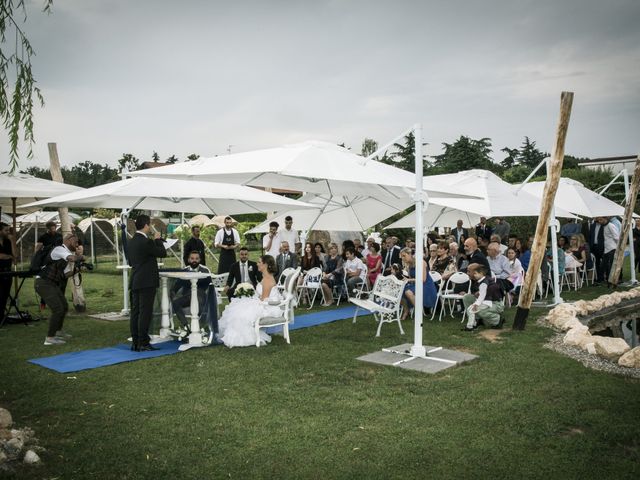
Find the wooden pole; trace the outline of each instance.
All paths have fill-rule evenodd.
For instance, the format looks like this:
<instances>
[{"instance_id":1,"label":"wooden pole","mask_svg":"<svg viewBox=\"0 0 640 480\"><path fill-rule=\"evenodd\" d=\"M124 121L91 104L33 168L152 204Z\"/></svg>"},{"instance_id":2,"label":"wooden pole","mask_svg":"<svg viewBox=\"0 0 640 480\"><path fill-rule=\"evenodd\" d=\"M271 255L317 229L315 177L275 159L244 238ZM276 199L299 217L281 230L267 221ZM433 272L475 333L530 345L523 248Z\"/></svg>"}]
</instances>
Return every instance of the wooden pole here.
<instances>
[{"instance_id":1,"label":"wooden pole","mask_svg":"<svg viewBox=\"0 0 640 480\"><path fill-rule=\"evenodd\" d=\"M564 157L564 147L570 118L573 99L573 92L562 92L561 97L559 120L556 131L553 153L547 168L547 177L543 193L540 215L539 214L534 241L531 251L531 257L525 281L521 292L513 326L513 330L524 330L535 291L537 279L544 255L548 228L556 193L561 175L562 166Z\"/></svg>"},{"instance_id":2,"label":"wooden pole","mask_svg":"<svg viewBox=\"0 0 640 480\"><path fill-rule=\"evenodd\" d=\"M612 269L609 275L609 282L613 289L617 287L621 272L624 260L624 252L633 220L633 215L640 187L640 155L638 155L635 166L631 186L625 207L624 217L622 225L622 231L619 238ZM635 265L631 265L631 269L635 269Z\"/></svg>"},{"instance_id":3,"label":"wooden pole","mask_svg":"<svg viewBox=\"0 0 640 480\"><path fill-rule=\"evenodd\" d=\"M53 181L64 183L64 180L62 176L56 143L48 143L48 147L50 162L50 170ZM62 233L63 236L71 232L70 223L70 219L68 213L68 208L64 207L58 208L60 218Z\"/></svg>"}]
</instances>

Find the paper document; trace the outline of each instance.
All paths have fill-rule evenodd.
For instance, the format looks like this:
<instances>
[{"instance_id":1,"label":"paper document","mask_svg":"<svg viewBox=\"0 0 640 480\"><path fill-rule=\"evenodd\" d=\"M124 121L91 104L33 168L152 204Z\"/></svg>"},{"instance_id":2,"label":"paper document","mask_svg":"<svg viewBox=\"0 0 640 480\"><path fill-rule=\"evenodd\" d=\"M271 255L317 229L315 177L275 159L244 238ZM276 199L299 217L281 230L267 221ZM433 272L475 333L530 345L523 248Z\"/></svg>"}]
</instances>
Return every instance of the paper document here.
<instances>
[{"instance_id":1,"label":"paper document","mask_svg":"<svg viewBox=\"0 0 640 480\"><path fill-rule=\"evenodd\" d=\"M178 239L164 239L165 247L165 249L169 249L173 247L178 241Z\"/></svg>"}]
</instances>

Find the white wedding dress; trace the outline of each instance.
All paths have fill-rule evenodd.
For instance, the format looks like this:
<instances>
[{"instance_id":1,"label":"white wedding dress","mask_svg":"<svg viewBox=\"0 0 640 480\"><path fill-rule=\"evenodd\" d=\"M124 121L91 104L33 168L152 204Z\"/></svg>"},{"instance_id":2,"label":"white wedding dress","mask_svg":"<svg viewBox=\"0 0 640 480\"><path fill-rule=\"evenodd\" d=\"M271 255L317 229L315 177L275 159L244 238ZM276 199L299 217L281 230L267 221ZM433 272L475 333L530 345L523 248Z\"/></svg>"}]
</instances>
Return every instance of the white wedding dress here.
<instances>
[{"instance_id":1,"label":"white wedding dress","mask_svg":"<svg viewBox=\"0 0 640 480\"><path fill-rule=\"evenodd\" d=\"M256 294L252 297L232 298L231 302L225 309L219 321L219 331L221 339L227 347L239 347L256 345L256 334L254 326L256 320L265 316L276 317L282 316L283 312L279 307L267 304L271 301L281 301L281 296L276 286L273 287L268 298L264 301L260 300L262 293L262 283L256 287ZM261 345L271 342L271 338L262 328L259 332Z\"/></svg>"}]
</instances>

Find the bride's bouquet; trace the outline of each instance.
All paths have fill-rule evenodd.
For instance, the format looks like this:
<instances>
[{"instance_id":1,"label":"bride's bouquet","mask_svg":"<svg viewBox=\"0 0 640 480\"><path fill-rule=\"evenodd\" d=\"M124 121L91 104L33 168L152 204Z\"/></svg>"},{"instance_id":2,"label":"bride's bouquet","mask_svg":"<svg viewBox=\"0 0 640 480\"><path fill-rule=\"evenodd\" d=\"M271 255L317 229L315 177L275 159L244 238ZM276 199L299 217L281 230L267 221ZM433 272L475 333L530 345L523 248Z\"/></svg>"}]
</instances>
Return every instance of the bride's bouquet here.
<instances>
[{"instance_id":1,"label":"bride's bouquet","mask_svg":"<svg viewBox=\"0 0 640 480\"><path fill-rule=\"evenodd\" d=\"M251 283L241 283L237 285L237 286L234 292L234 297L238 298L247 297L253 297L255 293L255 289Z\"/></svg>"}]
</instances>

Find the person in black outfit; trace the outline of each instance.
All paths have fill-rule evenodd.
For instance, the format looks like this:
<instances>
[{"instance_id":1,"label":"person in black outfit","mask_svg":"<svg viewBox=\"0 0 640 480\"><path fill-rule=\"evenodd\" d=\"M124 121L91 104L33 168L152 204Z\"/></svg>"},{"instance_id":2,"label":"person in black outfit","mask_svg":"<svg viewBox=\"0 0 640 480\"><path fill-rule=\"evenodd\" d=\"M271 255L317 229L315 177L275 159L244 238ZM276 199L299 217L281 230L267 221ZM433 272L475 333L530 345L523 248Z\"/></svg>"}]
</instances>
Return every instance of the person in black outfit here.
<instances>
[{"instance_id":1,"label":"person in black outfit","mask_svg":"<svg viewBox=\"0 0 640 480\"><path fill-rule=\"evenodd\" d=\"M44 234L39 237L35 246L35 252L39 251L42 247L56 247L62 245L63 241L62 233L57 232L57 226L55 222L51 221L45 224L46 230Z\"/></svg>"},{"instance_id":2,"label":"person in black outfit","mask_svg":"<svg viewBox=\"0 0 640 480\"><path fill-rule=\"evenodd\" d=\"M604 227L600 221L600 217L595 218L590 227L589 234L589 240L588 240L590 252L594 255L595 261L594 267L596 270L596 282L599 283L604 280L604 270L603 266L604 248Z\"/></svg>"},{"instance_id":3,"label":"person in black outfit","mask_svg":"<svg viewBox=\"0 0 640 480\"><path fill-rule=\"evenodd\" d=\"M640 270L640 219L636 219L634 228L632 229L634 246L635 262L635 266L636 270Z\"/></svg>"},{"instance_id":4,"label":"person in black outfit","mask_svg":"<svg viewBox=\"0 0 640 480\"><path fill-rule=\"evenodd\" d=\"M147 236L150 231L150 217L146 215L140 215L135 219L136 233L128 244L128 260L132 268L131 281L131 307L130 326L132 338L132 350L137 351L157 350L150 345L149 328L153 312L153 307L156 291L159 285L159 279L157 259L166 257L167 253L159 233L155 234L154 241Z\"/></svg>"},{"instance_id":5,"label":"person in black outfit","mask_svg":"<svg viewBox=\"0 0 640 480\"><path fill-rule=\"evenodd\" d=\"M10 226L6 223L0 222L0 272L11 272L12 264L16 261L15 237L12 235ZM0 325L2 325L6 314L6 306L11 286L11 277L8 276L0 278Z\"/></svg>"},{"instance_id":6,"label":"person in black outfit","mask_svg":"<svg viewBox=\"0 0 640 480\"><path fill-rule=\"evenodd\" d=\"M490 239L493 232L493 230L486 222L486 217L480 217L480 222L475 228L476 237L481 238Z\"/></svg>"},{"instance_id":7,"label":"person in black outfit","mask_svg":"<svg viewBox=\"0 0 640 480\"><path fill-rule=\"evenodd\" d=\"M257 263L252 261L248 260L248 249L245 247L241 247L239 254L239 260L232 265L230 269L225 292L230 300L233 298L235 290L238 284L243 283L251 283L255 289L262 276L257 267Z\"/></svg>"},{"instance_id":8,"label":"person in black outfit","mask_svg":"<svg viewBox=\"0 0 640 480\"><path fill-rule=\"evenodd\" d=\"M400 254L401 248L394 244L392 237L388 237L385 241L385 248L382 252L383 263L382 268L383 275L387 275L391 274L391 268L393 264L400 264Z\"/></svg>"},{"instance_id":9,"label":"person in black outfit","mask_svg":"<svg viewBox=\"0 0 640 480\"><path fill-rule=\"evenodd\" d=\"M228 273L231 266L236 261L235 249L240 246L240 238L237 230L233 226L233 219L228 215L224 220L225 227L218 231L214 240L214 246L221 249L220 253L218 269L218 274Z\"/></svg>"},{"instance_id":10,"label":"person in black outfit","mask_svg":"<svg viewBox=\"0 0 640 480\"><path fill-rule=\"evenodd\" d=\"M183 328L190 332L190 326L183 309L191 305L192 288L190 280L184 280L180 279L175 282L171 290L171 294L173 311L180 321ZM199 311L202 315L207 297L207 291L212 281L210 276L197 280L197 291ZM182 271L212 274L206 266L200 265L200 254L196 251L192 251L187 258L188 260L187 267Z\"/></svg>"},{"instance_id":11,"label":"person in black outfit","mask_svg":"<svg viewBox=\"0 0 640 480\"><path fill-rule=\"evenodd\" d=\"M199 265L206 265L205 248L205 244L200 238L200 227L196 225L191 227L192 237L185 243L184 248L184 253L183 260L185 265L189 265L189 257L191 252L196 251L199 253L200 259Z\"/></svg>"}]
</instances>

